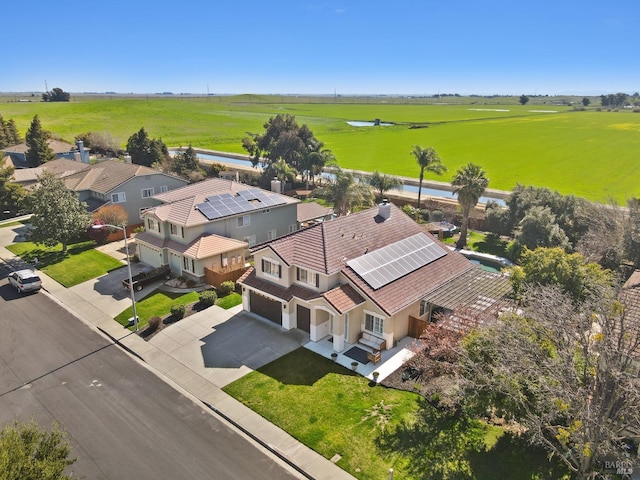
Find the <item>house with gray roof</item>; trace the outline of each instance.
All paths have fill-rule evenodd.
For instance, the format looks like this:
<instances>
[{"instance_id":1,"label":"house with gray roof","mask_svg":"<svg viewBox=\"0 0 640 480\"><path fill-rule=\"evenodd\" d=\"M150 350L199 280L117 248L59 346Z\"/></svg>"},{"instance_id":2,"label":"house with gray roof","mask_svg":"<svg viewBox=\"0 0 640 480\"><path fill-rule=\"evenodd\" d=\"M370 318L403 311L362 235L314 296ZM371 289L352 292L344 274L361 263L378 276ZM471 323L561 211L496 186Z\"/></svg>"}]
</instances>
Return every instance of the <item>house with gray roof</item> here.
<instances>
[{"instance_id":1,"label":"house with gray roof","mask_svg":"<svg viewBox=\"0 0 640 480\"><path fill-rule=\"evenodd\" d=\"M53 152L56 159L64 158L75 161L87 164L89 163L90 150L84 147L83 141L77 141L75 146L66 142L54 139L49 139L47 143L49 147ZM29 148L25 142L17 145L5 147L2 151L5 158L5 165L10 165L17 169L29 168L26 159L26 154Z\"/></svg>"},{"instance_id":2,"label":"house with gray roof","mask_svg":"<svg viewBox=\"0 0 640 480\"><path fill-rule=\"evenodd\" d=\"M392 348L398 340L410 334L417 337L424 329L424 323L432 320L435 312L453 312L460 309L485 311L498 303L510 290L509 280L499 274L487 272L458 252L450 249L429 233L426 226L418 224L394 205L385 202L377 207L317 224L253 248L254 264L237 282L242 285L243 308L289 329L296 328L308 332L312 341L331 340L334 351L341 352L353 344L363 344L374 351Z\"/></svg>"},{"instance_id":3,"label":"house with gray roof","mask_svg":"<svg viewBox=\"0 0 640 480\"><path fill-rule=\"evenodd\" d=\"M77 193L79 200L87 204L89 211L93 212L105 205L113 204L122 206L128 215L128 225L142 224L141 212L162 203L153 197L157 194L169 191L188 184L187 180L151 168L110 159L93 164L88 164L64 158L59 158L45 163L37 168L16 169L13 175L14 181L29 189L34 188L37 184L39 176L46 172L51 173L64 182L67 188Z\"/></svg>"},{"instance_id":4,"label":"house with gray roof","mask_svg":"<svg viewBox=\"0 0 640 480\"><path fill-rule=\"evenodd\" d=\"M153 196L161 204L142 213L145 231L136 235L140 260L154 266L169 265L174 274L199 282L206 282L216 286L225 279L236 280L245 269L245 262L249 247L283 236L297 229L296 217L299 200L271 191L264 190L232 180L213 178Z\"/></svg>"}]
</instances>

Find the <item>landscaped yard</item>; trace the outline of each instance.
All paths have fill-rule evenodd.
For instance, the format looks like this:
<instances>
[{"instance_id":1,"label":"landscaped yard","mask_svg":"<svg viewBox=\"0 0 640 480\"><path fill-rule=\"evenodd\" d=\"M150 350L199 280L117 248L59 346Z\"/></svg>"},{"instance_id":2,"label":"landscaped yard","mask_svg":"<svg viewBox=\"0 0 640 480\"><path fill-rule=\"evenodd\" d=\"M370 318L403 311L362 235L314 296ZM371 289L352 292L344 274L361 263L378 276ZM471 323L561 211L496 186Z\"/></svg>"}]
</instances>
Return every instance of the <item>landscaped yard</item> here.
<instances>
[{"instance_id":1,"label":"landscaped yard","mask_svg":"<svg viewBox=\"0 0 640 480\"><path fill-rule=\"evenodd\" d=\"M187 306L199 301L199 292L175 293L157 290L140 301L136 301L136 310L139 320L139 329L147 325L149 319L156 316L161 317L167 316L171 311L172 304L179 304ZM242 300L241 295L232 292L231 294L217 299L215 304L221 307L227 309L240 304ZM124 326L130 326L128 320L133 317L132 307L129 307L114 318L114 319Z\"/></svg>"},{"instance_id":2,"label":"landscaped yard","mask_svg":"<svg viewBox=\"0 0 640 480\"><path fill-rule=\"evenodd\" d=\"M524 441L504 432L501 428L434 408L416 393L372 385L368 380L343 367L304 348L300 348L225 387L225 391L329 460L338 455L337 465L359 479L388 479L389 468L394 468L394 478L411 479L562 479L563 472L552 468L543 451L527 446Z\"/></svg>"},{"instance_id":3,"label":"landscaped yard","mask_svg":"<svg viewBox=\"0 0 640 480\"><path fill-rule=\"evenodd\" d=\"M122 263L112 257L96 250L94 241L83 241L68 246L67 252L63 253L61 244L50 248L30 242L21 242L12 244L6 247L10 251L32 265L37 265L37 267L59 283L68 288L105 274L112 270L122 267Z\"/></svg>"},{"instance_id":4,"label":"landscaped yard","mask_svg":"<svg viewBox=\"0 0 640 480\"><path fill-rule=\"evenodd\" d=\"M506 257L506 250L508 242L493 234L469 230L468 232L466 249L498 256L502 257ZM451 244L455 244L458 238L458 234L452 237L444 239L444 243Z\"/></svg>"}]
</instances>

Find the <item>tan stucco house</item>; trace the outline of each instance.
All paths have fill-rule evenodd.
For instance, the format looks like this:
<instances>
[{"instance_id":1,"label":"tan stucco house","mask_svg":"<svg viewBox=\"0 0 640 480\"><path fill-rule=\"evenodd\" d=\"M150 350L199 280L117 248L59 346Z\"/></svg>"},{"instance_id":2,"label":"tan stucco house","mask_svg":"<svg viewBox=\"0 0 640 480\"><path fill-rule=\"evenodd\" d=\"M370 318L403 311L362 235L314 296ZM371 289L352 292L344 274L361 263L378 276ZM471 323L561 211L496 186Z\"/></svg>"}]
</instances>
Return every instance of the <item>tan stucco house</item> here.
<instances>
[{"instance_id":1,"label":"tan stucco house","mask_svg":"<svg viewBox=\"0 0 640 480\"><path fill-rule=\"evenodd\" d=\"M308 332L312 341L331 340L334 351L341 352L351 344L363 343L378 350L389 349L418 327L417 337L435 312L451 312L461 307L485 310L504 296L510 289L508 279L482 270L459 252L451 250L394 205L386 202L377 207L311 226L253 249L254 265L237 282L242 285L243 308L281 325L286 329L298 328Z\"/></svg>"}]
</instances>

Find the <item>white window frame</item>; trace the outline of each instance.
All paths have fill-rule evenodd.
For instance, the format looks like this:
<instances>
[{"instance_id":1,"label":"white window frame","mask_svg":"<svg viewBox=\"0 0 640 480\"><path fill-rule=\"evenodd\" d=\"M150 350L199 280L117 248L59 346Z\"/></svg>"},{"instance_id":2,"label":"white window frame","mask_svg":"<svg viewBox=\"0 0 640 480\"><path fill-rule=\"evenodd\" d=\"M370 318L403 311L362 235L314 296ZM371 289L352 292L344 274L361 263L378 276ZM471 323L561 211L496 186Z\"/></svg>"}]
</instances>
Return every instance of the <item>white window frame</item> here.
<instances>
[{"instance_id":1,"label":"white window frame","mask_svg":"<svg viewBox=\"0 0 640 480\"><path fill-rule=\"evenodd\" d=\"M238 227L242 227L249 226L250 224L250 215L246 214L248 215L243 215L238 217L237 221L238 223Z\"/></svg>"},{"instance_id":2,"label":"white window frame","mask_svg":"<svg viewBox=\"0 0 640 480\"><path fill-rule=\"evenodd\" d=\"M163 185L161 186L160 187L160 193L166 193L168 190L168 186L164 185Z\"/></svg>"},{"instance_id":3,"label":"white window frame","mask_svg":"<svg viewBox=\"0 0 640 480\"><path fill-rule=\"evenodd\" d=\"M289 224L288 231L289 233L293 233L293 232L297 231L297 225L295 224L291 224L290 226Z\"/></svg>"},{"instance_id":4,"label":"white window frame","mask_svg":"<svg viewBox=\"0 0 640 480\"><path fill-rule=\"evenodd\" d=\"M262 263L262 273L266 276L278 279L282 277L282 267L280 263L273 259L266 257L268 258L262 258L261 265Z\"/></svg>"},{"instance_id":5,"label":"white window frame","mask_svg":"<svg viewBox=\"0 0 640 480\"><path fill-rule=\"evenodd\" d=\"M382 336L384 332L384 319L371 312L365 312L365 330L372 333L377 336Z\"/></svg>"},{"instance_id":6,"label":"white window frame","mask_svg":"<svg viewBox=\"0 0 640 480\"><path fill-rule=\"evenodd\" d=\"M272 229L267 232L267 240L269 241L273 240L277 238L277 231L276 229Z\"/></svg>"},{"instance_id":7,"label":"white window frame","mask_svg":"<svg viewBox=\"0 0 640 480\"><path fill-rule=\"evenodd\" d=\"M172 223L170 223L170 233L173 235L177 236L178 234L178 226Z\"/></svg>"},{"instance_id":8,"label":"white window frame","mask_svg":"<svg viewBox=\"0 0 640 480\"><path fill-rule=\"evenodd\" d=\"M147 218L147 230L150 231L155 230L156 223L155 220L151 218Z\"/></svg>"},{"instance_id":9,"label":"white window frame","mask_svg":"<svg viewBox=\"0 0 640 480\"><path fill-rule=\"evenodd\" d=\"M303 285L310 286L315 288L319 288L319 274L310 270L305 269L300 267L296 267L296 280Z\"/></svg>"},{"instance_id":10,"label":"white window frame","mask_svg":"<svg viewBox=\"0 0 640 480\"><path fill-rule=\"evenodd\" d=\"M419 316L421 317L427 313L429 312L429 302L425 300L421 300L420 303L420 307Z\"/></svg>"},{"instance_id":11,"label":"white window frame","mask_svg":"<svg viewBox=\"0 0 640 480\"><path fill-rule=\"evenodd\" d=\"M154 194L154 188L152 187L148 187L150 188L145 188L141 189L141 197L144 198L149 198L153 196Z\"/></svg>"},{"instance_id":12,"label":"white window frame","mask_svg":"<svg viewBox=\"0 0 640 480\"><path fill-rule=\"evenodd\" d=\"M249 236L245 236L243 240L248 243L248 246L251 247L255 245L256 243L256 237L255 235L251 235Z\"/></svg>"},{"instance_id":13,"label":"white window frame","mask_svg":"<svg viewBox=\"0 0 640 480\"><path fill-rule=\"evenodd\" d=\"M126 201L126 196L125 192L115 192L111 194L111 203L116 204L121 203L125 203Z\"/></svg>"}]
</instances>

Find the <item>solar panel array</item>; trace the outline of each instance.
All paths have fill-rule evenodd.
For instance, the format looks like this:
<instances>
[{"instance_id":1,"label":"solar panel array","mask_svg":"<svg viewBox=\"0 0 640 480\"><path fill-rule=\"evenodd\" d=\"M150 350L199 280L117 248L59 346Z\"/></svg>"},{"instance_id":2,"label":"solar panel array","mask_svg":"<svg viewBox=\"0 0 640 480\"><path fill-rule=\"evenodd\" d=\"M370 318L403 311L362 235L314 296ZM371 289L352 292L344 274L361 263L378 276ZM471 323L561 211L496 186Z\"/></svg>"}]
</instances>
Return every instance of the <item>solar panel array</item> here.
<instances>
[{"instance_id":1,"label":"solar panel array","mask_svg":"<svg viewBox=\"0 0 640 480\"><path fill-rule=\"evenodd\" d=\"M380 288L446 255L447 252L424 233L419 233L412 236L348 261L347 265L353 269L371 288L376 289Z\"/></svg>"},{"instance_id":2,"label":"solar panel array","mask_svg":"<svg viewBox=\"0 0 640 480\"><path fill-rule=\"evenodd\" d=\"M204 214L208 220L213 220L229 216L251 212L285 204L285 200L280 195L256 188L240 191L235 194L227 193L207 197L206 201L194 207Z\"/></svg>"}]
</instances>

